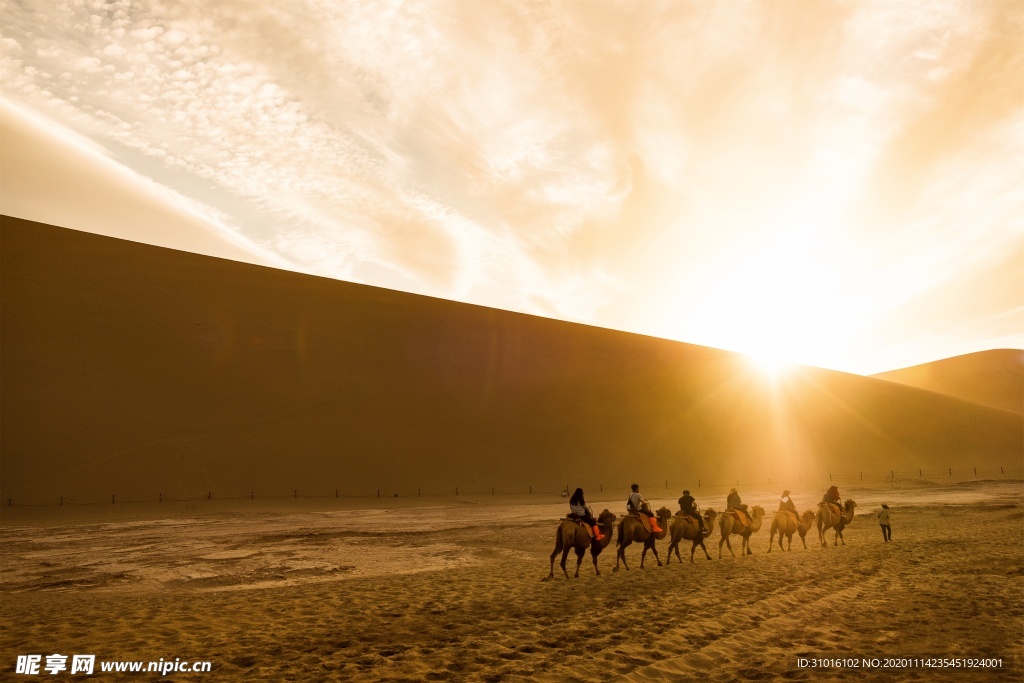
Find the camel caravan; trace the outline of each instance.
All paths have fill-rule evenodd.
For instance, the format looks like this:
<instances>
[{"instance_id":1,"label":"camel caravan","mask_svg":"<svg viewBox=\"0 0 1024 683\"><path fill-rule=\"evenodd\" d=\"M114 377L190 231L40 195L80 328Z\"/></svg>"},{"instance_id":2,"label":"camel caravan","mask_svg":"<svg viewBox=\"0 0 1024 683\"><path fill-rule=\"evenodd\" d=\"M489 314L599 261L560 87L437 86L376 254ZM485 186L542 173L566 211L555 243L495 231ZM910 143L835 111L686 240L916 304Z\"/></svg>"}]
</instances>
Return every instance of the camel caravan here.
<instances>
[{"instance_id":1,"label":"camel caravan","mask_svg":"<svg viewBox=\"0 0 1024 683\"><path fill-rule=\"evenodd\" d=\"M555 535L555 547L550 556L550 571L544 582L554 578L555 559L561 554L560 566L565 578L569 578L566 565L570 550L576 553L576 565L574 578L578 578L584 557L589 549L596 574L600 575L597 556L615 540L616 546L616 562L612 572L619 572L620 565L628 571L625 549L635 543L642 546L639 566L642 570L649 550L660 567L662 563L655 544L667 536L670 540L665 564L670 563L673 552L681 565L680 542L691 541L690 562L693 563L696 549L700 547L708 561L712 559L704 543L714 530L716 522L720 531L719 560L724 544L735 557L729 537L737 534L741 539L740 554L751 555L750 537L762 527L766 513L762 507L743 504L736 489L731 489L727 498L726 510L720 514L710 508L702 513L688 490L683 491L676 514L664 507L653 511L648 501L639 494L639 484L633 484L626 506L628 512L620 518L606 508L595 518L592 508L586 503L583 490L578 487L570 499L570 513L561 520ZM821 546L827 547L825 533L831 528L835 533L833 545L846 544L841 532L853 519L856 503L851 500L841 501L837 486L831 486L823 497L816 513L810 509L799 514L788 490L781 495L779 507L771 519L768 553L772 551L777 534L780 551L791 551L794 533L806 549L806 534L816 525Z\"/></svg>"}]
</instances>

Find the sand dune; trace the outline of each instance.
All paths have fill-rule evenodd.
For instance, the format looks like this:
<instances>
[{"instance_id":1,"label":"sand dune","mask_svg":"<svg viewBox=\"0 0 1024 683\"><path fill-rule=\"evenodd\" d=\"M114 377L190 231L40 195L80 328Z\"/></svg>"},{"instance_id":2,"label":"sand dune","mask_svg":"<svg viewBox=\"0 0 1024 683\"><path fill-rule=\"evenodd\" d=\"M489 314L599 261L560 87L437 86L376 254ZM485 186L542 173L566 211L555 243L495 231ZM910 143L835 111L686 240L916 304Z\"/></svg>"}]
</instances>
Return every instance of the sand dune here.
<instances>
[{"instance_id":1,"label":"sand dune","mask_svg":"<svg viewBox=\"0 0 1024 683\"><path fill-rule=\"evenodd\" d=\"M974 468L1019 476L1024 435L1022 416L886 381L803 367L773 385L755 373L742 356L713 349L425 297L154 247L5 217L0 225L2 472L2 496L19 504L141 499L290 495L353 495L439 493L557 491L567 484L623 492L631 481L675 492L696 482L799 482L836 476Z\"/></svg>"},{"instance_id":2,"label":"sand dune","mask_svg":"<svg viewBox=\"0 0 1024 683\"><path fill-rule=\"evenodd\" d=\"M1024 411L1024 350L1014 349L999 349L968 354L878 374L874 377L960 398L974 402L1020 413Z\"/></svg>"}]
</instances>

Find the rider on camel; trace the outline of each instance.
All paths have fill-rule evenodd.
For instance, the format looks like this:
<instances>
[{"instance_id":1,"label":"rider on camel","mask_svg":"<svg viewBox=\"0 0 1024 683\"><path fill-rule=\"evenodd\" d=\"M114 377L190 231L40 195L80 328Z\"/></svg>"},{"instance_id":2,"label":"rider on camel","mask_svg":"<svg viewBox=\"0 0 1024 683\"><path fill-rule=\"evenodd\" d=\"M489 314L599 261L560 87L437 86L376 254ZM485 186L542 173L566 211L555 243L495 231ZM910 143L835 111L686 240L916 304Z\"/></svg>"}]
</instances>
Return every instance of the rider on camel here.
<instances>
[{"instance_id":1,"label":"rider on camel","mask_svg":"<svg viewBox=\"0 0 1024 683\"><path fill-rule=\"evenodd\" d=\"M791 512L799 521L799 514L794 502L790 496L790 490L784 490L780 499L779 510L782 511L786 511Z\"/></svg>"},{"instance_id":2,"label":"rider on camel","mask_svg":"<svg viewBox=\"0 0 1024 683\"><path fill-rule=\"evenodd\" d=\"M639 492L639 485L634 482L631 486L631 493L626 503L627 512L636 515L642 514L649 517L652 530L658 534L662 531L657 522L657 518L651 510L647 501L643 498Z\"/></svg>"},{"instance_id":3,"label":"rider on camel","mask_svg":"<svg viewBox=\"0 0 1024 683\"><path fill-rule=\"evenodd\" d=\"M750 520L747 505L742 503L736 488L731 488L727 500L727 511L739 511L743 513L742 515L738 515L740 520L744 524L748 524Z\"/></svg>"},{"instance_id":4,"label":"rider on camel","mask_svg":"<svg viewBox=\"0 0 1024 683\"><path fill-rule=\"evenodd\" d=\"M597 540L602 540L604 536L596 519L594 518L592 508L586 503L582 488L577 488L570 499L569 503L570 507L570 513L567 518L574 519L578 519L586 523L593 529L594 537Z\"/></svg>"},{"instance_id":5,"label":"rider on camel","mask_svg":"<svg viewBox=\"0 0 1024 683\"><path fill-rule=\"evenodd\" d=\"M837 514L841 515L842 513L841 497L837 486L833 484L824 495L821 502L824 504L834 505L837 509Z\"/></svg>"},{"instance_id":6,"label":"rider on camel","mask_svg":"<svg viewBox=\"0 0 1024 683\"><path fill-rule=\"evenodd\" d=\"M691 495L689 490L684 490L683 495L678 501L682 513L697 520L699 530L702 535L704 531L704 525L703 520L696 507L695 502L695 498Z\"/></svg>"}]
</instances>

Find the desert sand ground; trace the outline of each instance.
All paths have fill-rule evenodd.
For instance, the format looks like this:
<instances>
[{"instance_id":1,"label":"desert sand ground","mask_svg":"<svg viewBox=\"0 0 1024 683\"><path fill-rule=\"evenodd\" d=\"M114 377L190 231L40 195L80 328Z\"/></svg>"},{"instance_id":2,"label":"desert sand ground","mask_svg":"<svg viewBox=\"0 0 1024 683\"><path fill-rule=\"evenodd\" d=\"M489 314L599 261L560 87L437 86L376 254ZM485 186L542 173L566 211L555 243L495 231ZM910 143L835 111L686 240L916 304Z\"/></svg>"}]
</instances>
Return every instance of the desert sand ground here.
<instances>
[{"instance_id":1,"label":"desert sand ground","mask_svg":"<svg viewBox=\"0 0 1024 683\"><path fill-rule=\"evenodd\" d=\"M599 578L587 558L578 579L543 582L563 502L465 500L391 509L221 509L197 505L161 519L98 521L71 522L68 510L5 515L0 540L3 679L31 680L12 673L19 654L97 654L97 660L207 660L213 667L207 674L97 674L102 680L360 680L383 681L462 680L606 681L693 680L850 680L863 671L798 668L797 657L1001 657L1003 669L983 671L927 668L868 672L868 680L1024 680L1024 481L971 483L942 488L844 491L858 502L859 514L845 532L846 545L821 547L812 530L805 550L797 537L791 553L768 553L768 524L753 536L754 555L718 558L718 530L707 543L714 559L659 567L651 556L641 571L637 545L626 550L632 570L613 573L614 545L601 556ZM893 507L893 543L884 544L873 514L883 500ZM775 493L749 492L744 501L774 509ZM595 507L622 514L622 501L594 500ZM812 502L795 496L801 511ZM658 543L663 562L668 542ZM711 498L697 502L720 508Z\"/></svg>"}]
</instances>

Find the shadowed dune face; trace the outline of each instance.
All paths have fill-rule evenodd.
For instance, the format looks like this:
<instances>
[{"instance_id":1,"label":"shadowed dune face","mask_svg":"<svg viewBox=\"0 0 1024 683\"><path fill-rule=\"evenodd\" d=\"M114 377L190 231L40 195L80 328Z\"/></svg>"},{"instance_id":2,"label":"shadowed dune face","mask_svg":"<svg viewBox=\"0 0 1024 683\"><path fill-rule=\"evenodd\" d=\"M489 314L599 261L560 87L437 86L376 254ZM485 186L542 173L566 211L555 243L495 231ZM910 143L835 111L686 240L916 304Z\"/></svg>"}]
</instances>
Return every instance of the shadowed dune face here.
<instances>
[{"instance_id":1,"label":"shadowed dune face","mask_svg":"<svg viewBox=\"0 0 1024 683\"><path fill-rule=\"evenodd\" d=\"M61 496L92 500L126 497L229 495L292 492L370 494L377 489L412 494L422 491L560 489L565 483L628 492L628 482L792 478L836 471L941 468L970 459L977 467L1019 466L1023 432L1021 416L879 380L808 368L798 369L776 385L761 380L742 356L713 349L396 292L169 250L3 217L0 243L3 496L44 502Z\"/></svg>"},{"instance_id":2,"label":"shadowed dune face","mask_svg":"<svg viewBox=\"0 0 1024 683\"><path fill-rule=\"evenodd\" d=\"M1024 412L1024 350L1014 349L999 349L969 354L878 374L874 377L960 398L974 402L1020 413Z\"/></svg>"}]
</instances>

